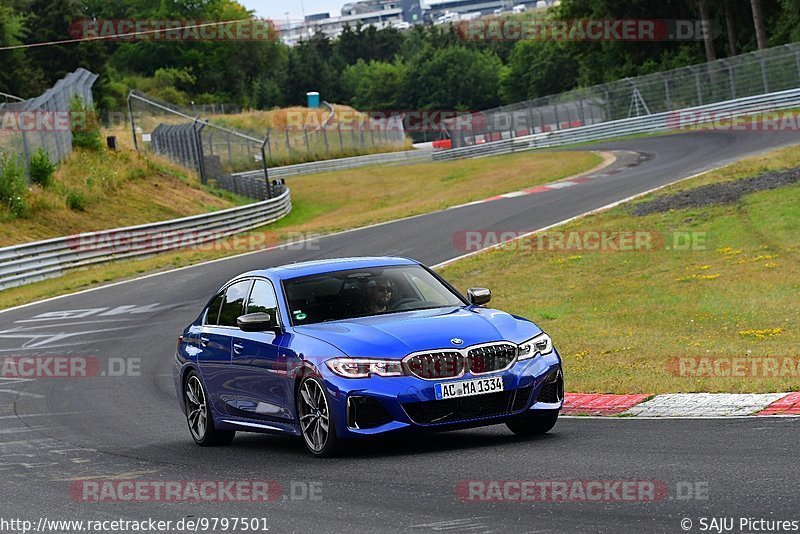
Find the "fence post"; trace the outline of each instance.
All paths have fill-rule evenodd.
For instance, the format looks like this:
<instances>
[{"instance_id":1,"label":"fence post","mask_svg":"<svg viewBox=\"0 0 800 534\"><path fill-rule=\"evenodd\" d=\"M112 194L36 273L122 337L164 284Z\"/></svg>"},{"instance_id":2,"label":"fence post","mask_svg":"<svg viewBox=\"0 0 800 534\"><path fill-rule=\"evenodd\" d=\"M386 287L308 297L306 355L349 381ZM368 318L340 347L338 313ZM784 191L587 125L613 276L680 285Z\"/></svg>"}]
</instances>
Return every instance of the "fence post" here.
<instances>
[{"instance_id":1,"label":"fence post","mask_svg":"<svg viewBox=\"0 0 800 534\"><path fill-rule=\"evenodd\" d=\"M266 141L269 158L272 159L272 149L270 144L271 128L267 128L266 133Z\"/></svg>"},{"instance_id":2,"label":"fence post","mask_svg":"<svg viewBox=\"0 0 800 534\"><path fill-rule=\"evenodd\" d=\"M607 116L606 121L611 121L613 116L610 98L610 94L608 90L604 85L602 89L605 95L606 101L607 112Z\"/></svg>"},{"instance_id":3,"label":"fence post","mask_svg":"<svg viewBox=\"0 0 800 534\"><path fill-rule=\"evenodd\" d=\"M326 154L330 155L330 150L328 136L326 127L322 129Z\"/></svg>"},{"instance_id":4,"label":"fence post","mask_svg":"<svg viewBox=\"0 0 800 534\"><path fill-rule=\"evenodd\" d=\"M794 51L794 55L795 55L798 72L798 76L800 79L800 49L795 49Z\"/></svg>"},{"instance_id":5,"label":"fence post","mask_svg":"<svg viewBox=\"0 0 800 534\"><path fill-rule=\"evenodd\" d=\"M582 126L584 126L587 124L586 119L584 107L584 99L582 96L579 101L580 106L579 107L579 119Z\"/></svg>"},{"instance_id":6,"label":"fence post","mask_svg":"<svg viewBox=\"0 0 800 534\"><path fill-rule=\"evenodd\" d=\"M206 123L198 121L199 117L196 117L194 123L195 136L197 157L198 157L198 169L202 185L203 184L207 184L207 179L205 171L205 166L202 139L202 131L205 127ZM201 124L199 128L197 128L197 123Z\"/></svg>"},{"instance_id":7,"label":"fence post","mask_svg":"<svg viewBox=\"0 0 800 534\"><path fill-rule=\"evenodd\" d=\"M560 118L559 116L557 103L553 105L555 118L556 124L556 128L557 130L561 130Z\"/></svg>"},{"instance_id":8,"label":"fence post","mask_svg":"<svg viewBox=\"0 0 800 534\"><path fill-rule=\"evenodd\" d=\"M663 78L664 87L665 91L666 111L672 111L672 106L671 99L669 87L669 78L665 76Z\"/></svg>"},{"instance_id":9,"label":"fence post","mask_svg":"<svg viewBox=\"0 0 800 534\"><path fill-rule=\"evenodd\" d=\"M526 103L526 108L528 116L528 124L529 134L532 135L536 133L535 128L536 128L533 114L533 110L532 106L528 105L530 103Z\"/></svg>"},{"instance_id":10,"label":"fence post","mask_svg":"<svg viewBox=\"0 0 800 534\"><path fill-rule=\"evenodd\" d=\"M764 89L764 93L769 93L769 86L766 68L765 62L763 57L759 57L759 62L762 75Z\"/></svg>"},{"instance_id":11,"label":"fence post","mask_svg":"<svg viewBox=\"0 0 800 534\"><path fill-rule=\"evenodd\" d=\"M702 107L703 103L701 84L700 80L699 71L692 69L695 75L695 82L697 94L698 101L697 105Z\"/></svg>"},{"instance_id":12,"label":"fence post","mask_svg":"<svg viewBox=\"0 0 800 534\"><path fill-rule=\"evenodd\" d=\"M131 100L133 96L133 91L131 91L128 96L127 100L127 104L130 122L131 122L131 129L133 138L133 142L134 146L137 151L139 150L137 138L136 136L135 121L133 113Z\"/></svg>"},{"instance_id":13,"label":"fence post","mask_svg":"<svg viewBox=\"0 0 800 534\"><path fill-rule=\"evenodd\" d=\"M269 199L273 198L271 185L269 178L269 167L267 162L266 153L266 146L269 142L269 130L265 139L261 146L261 151L264 174L266 184L267 198Z\"/></svg>"},{"instance_id":14,"label":"fence post","mask_svg":"<svg viewBox=\"0 0 800 534\"><path fill-rule=\"evenodd\" d=\"M721 59L722 64L726 66L728 71L729 81L731 93L731 99L736 99L736 92L735 73L733 63L728 61L727 59Z\"/></svg>"},{"instance_id":15,"label":"fence post","mask_svg":"<svg viewBox=\"0 0 800 534\"><path fill-rule=\"evenodd\" d=\"M288 126L287 127L284 131L285 131L285 137L288 157L291 158L292 154L292 151L290 138Z\"/></svg>"},{"instance_id":16,"label":"fence post","mask_svg":"<svg viewBox=\"0 0 800 534\"><path fill-rule=\"evenodd\" d=\"M337 121L338 138L339 138L340 149L341 153L344 153L343 134L342 136L341 122Z\"/></svg>"}]
</instances>

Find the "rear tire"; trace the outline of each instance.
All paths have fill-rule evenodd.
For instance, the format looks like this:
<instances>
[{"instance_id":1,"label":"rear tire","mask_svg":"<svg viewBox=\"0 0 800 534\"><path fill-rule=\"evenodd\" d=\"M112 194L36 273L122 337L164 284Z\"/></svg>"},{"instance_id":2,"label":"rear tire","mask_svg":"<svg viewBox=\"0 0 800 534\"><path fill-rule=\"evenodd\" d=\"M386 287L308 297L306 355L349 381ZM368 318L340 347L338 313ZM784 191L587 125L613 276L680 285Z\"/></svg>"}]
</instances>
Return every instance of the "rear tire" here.
<instances>
[{"instance_id":1,"label":"rear tire","mask_svg":"<svg viewBox=\"0 0 800 534\"><path fill-rule=\"evenodd\" d=\"M199 376L195 371L191 371L187 377L184 386L184 400L186 407L186 417L190 432L195 442L201 446L216 446L229 445L234 439L236 431L220 430L215 428L206 391Z\"/></svg>"},{"instance_id":2,"label":"rear tire","mask_svg":"<svg viewBox=\"0 0 800 534\"><path fill-rule=\"evenodd\" d=\"M550 431L555 425L558 419L559 413L557 410L550 412L545 412L541 414L529 415L521 416L513 420L506 423L507 427L515 434L522 437L529 437L543 435Z\"/></svg>"}]
</instances>

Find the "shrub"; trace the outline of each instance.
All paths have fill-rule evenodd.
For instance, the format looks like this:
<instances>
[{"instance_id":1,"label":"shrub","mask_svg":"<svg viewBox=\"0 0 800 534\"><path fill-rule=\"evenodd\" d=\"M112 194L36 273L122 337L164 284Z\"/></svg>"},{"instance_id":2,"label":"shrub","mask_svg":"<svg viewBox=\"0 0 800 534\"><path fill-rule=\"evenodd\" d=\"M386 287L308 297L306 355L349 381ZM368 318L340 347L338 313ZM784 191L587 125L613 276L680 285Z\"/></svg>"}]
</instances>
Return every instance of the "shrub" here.
<instances>
[{"instance_id":1,"label":"shrub","mask_svg":"<svg viewBox=\"0 0 800 534\"><path fill-rule=\"evenodd\" d=\"M12 213L17 216L23 215L27 208L26 196L28 185L22 166L18 163L16 159L10 156L0 156L0 202Z\"/></svg>"},{"instance_id":2,"label":"shrub","mask_svg":"<svg viewBox=\"0 0 800 534\"><path fill-rule=\"evenodd\" d=\"M50 160L49 153L40 146L30 158L29 169L31 181L44 187L49 187L53 181L53 175L57 166Z\"/></svg>"},{"instance_id":3,"label":"shrub","mask_svg":"<svg viewBox=\"0 0 800 534\"><path fill-rule=\"evenodd\" d=\"M74 94L70 102L72 141L73 148L84 148L89 150L98 151L102 148L102 143L99 118L95 110L85 106L81 98Z\"/></svg>"},{"instance_id":4,"label":"shrub","mask_svg":"<svg viewBox=\"0 0 800 534\"><path fill-rule=\"evenodd\" d=\"M82 193L74 191L70 191L67 195L66 200L67 206L70 210L77 211L85 211L87 202L86 198Z\"/></svg>"}]
</instances>

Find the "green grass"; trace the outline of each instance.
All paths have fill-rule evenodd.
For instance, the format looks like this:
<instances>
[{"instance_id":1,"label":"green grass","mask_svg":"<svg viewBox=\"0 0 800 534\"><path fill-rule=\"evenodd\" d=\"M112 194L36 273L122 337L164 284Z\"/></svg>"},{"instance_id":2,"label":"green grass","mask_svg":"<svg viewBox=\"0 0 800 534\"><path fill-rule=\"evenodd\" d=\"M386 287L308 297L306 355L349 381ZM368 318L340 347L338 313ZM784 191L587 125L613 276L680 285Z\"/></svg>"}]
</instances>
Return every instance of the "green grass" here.
<instances>
[{"instance_id":1,"label":"green grass","mask_svg":"<svg viewBox=\"0 0 800 534\"><path fill-rule=\"evenodd\" d=\"M800 358L800 185L746 195L736 204L671 211L642 217L632 216L625 205L572 222L550 232L597 231L646 231L665 236L667 246L675 232L694 232L706 239L697 250L680 250L657 247L650 251L598 252L579 250L533 252L522 247L498 249L467 258L442 269L442 274L460 288L484 286L494 289L493 305L530 318L551 334L563 357L569 390L583 392L635 393L689 392L770 392L798 390L799 376L715 377L679 376L672 361L676 358L765 358ZM793 147L751 158L676 185L649 196L669 194L710 183L758 175L767 170L800 167L800 151Z\"/></svg>"},{"instance_id":2,"label":"green grass","mask_svg":"<svg viewBox=\"0 0 800 534\"><path fill-rule=\"evenodd\" d=\"M27 208L22 215L17 216L5 207L0 207L0 247L13 245L79 233L161 221L223 209L252 202L252 200L201 184L194 175L160 158L141 154L121 146L118 151L76 149L66 161L59 165L50 183L45 186L35 185L25 192Z\"/></svg>"}]
</instances>

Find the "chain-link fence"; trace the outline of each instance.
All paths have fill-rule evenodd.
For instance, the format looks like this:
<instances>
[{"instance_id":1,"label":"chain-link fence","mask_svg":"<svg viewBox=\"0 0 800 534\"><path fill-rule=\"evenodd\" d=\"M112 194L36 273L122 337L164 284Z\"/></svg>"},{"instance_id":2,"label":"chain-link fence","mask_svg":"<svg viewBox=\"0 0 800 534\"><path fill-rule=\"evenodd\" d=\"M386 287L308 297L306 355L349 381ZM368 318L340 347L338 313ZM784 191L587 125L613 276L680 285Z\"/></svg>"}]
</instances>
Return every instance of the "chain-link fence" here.
<instances>
[{"instance_id":1,"label":"chain-link fence","mask_svg":"<svg viewBox=\"0 0 800 534\"><path fill-rule=\"evenodd\" d=\"M455 147L463 147L538 133L565 129L705 105L740 98L800 87L800 42L706 63L575 90L486 111L446 122L445 127Z\"/></svg>"},{"instance_id":2,"label":"chain-link fence","mask_svg":"<svg viewBox=\"0 0 800 534\"><path fill-rule=\"evenodd\" d=\"M3 102L0 107L0 153L16 158L19 164L27 167L31 157L40 148L46 151L51 161L56 162L63 161L72 152L72 123L74 118L70 111L70 104L76 94L86 108L92 109L94 105L92 87L98 76L82 68L80 68L59 81L51 88L37 98L21 101L16 97L3 94Z\"/></svg>"},{"instance_id":3,"label":"chain-link fence","mask_svg":"<svg viewBox=\"0 0 800 534\"><path fill-rule=\"evenodd\" d=\"M250 112L202 117L189 108L176 106L134 91L130 93L128 103L134 141L138 150L152 150L198 172L203 182L214 180L222 187L228 188L236 180L231 174L262 169L267 178L270 168L286 165L398 150L408 147L401 117L375 118L349 110L346 114L326 102L324 109L314 110L299 108L271 112ZM253 187L239 184L232 189L249 191Z\"/></svg>"}]
</instances>

